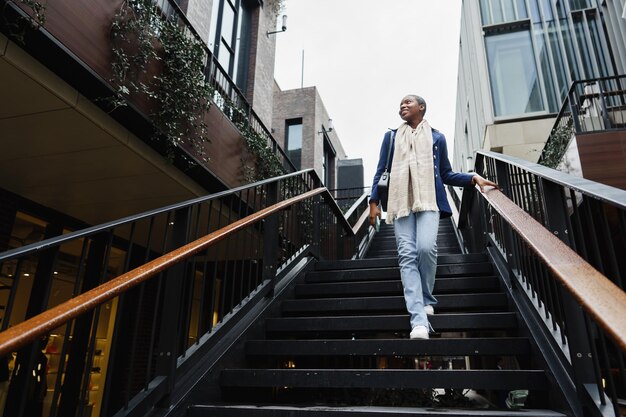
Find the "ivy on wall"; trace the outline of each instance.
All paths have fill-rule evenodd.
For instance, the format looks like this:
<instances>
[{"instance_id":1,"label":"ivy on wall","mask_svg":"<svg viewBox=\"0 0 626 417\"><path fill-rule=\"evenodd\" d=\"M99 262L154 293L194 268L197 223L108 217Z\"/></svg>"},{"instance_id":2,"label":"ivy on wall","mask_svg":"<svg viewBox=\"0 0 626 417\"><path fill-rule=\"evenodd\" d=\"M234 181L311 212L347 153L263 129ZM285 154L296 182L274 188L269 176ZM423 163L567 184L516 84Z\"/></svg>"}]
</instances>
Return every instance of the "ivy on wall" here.
<instances>
[{"instance_id":1,"label":"ivy on wall","mask_svg":"<svg viewBox=\"0 0 626 417\"><path fill-rule=\"evenodd\" d=\"M115 89L115 96L112 100L113 107L126 106L130 97L144 97L154 110L150 114L157 130L156 138L165 140L168 158L173 158L175 148L183 144L191 146L199 160L206 162L209 158L204 149L204 144L208 141L207 128L204 118L209 109L212 89L205 80L204 71L207 55L202 43L175 20L166 18L152 0L125 0L113 20L111 31L113 52L112 68L113 76L111 81Z\"/></svg>"},{"instance_id":2,"label":"ivy on wall","mask_svg":"<svg viewBox=\"0 0 626 417\"><path fill-rule=\"evenodd\" d=\"M210 106L211 98L240 131L248 149L254 157L242 157L242 167L245 180L249 182L265 179L285 173L282 163L268 144L268 138L253 129L245 112L220 91L212 88L205 78L204 71L208 57L203 44L174 21L165 19L152 0L125 0L114 18L111 29L113 59L112 63L113 77L111 81L115 88L115 95L111 104L115 107L127 105L130 97L143 97L153 104L155 109L151 116L157 128L159 137L166 140L169 158L173 157L174 148L184 143L191 145L202 161L206 162L210 159L205 153L203 144L209 140L204 117ZM268 4L278 12L282 9L283 0L271 0Z\"/></svg>"},{"instance_id":3,"label":"ivy on wall","mask_svg":"<svg viewBox=\"0 0 626 417\"><path fill-rule=\"evenodd\" d=\"M20 22L10 21L3 16L5 24L8 30L8 35L15 41L23 45L25 44L25 38L27 30L30 29L36 30L44 26L46 19L46 5L36 0L14 0L13 4L16 4L24 6L31 11L31 14ZM3 13L6 12L6 7L12 2L4 2ZM24 20L29 24L23 25Z\"/></svg>"},{"instance_id":4,"label":"ivy on wall","mask_svg":"<svg viewBox=\"0 0 626 417\"><path fill-rule=\"evenodd\" d=\"M33 13L31 20L31 22L36 28L45 24L46 17L45 14L46 10L46 6L38 1L34 0L18 0L19 3L31 9Z\"/></svg>"}]
</instances>

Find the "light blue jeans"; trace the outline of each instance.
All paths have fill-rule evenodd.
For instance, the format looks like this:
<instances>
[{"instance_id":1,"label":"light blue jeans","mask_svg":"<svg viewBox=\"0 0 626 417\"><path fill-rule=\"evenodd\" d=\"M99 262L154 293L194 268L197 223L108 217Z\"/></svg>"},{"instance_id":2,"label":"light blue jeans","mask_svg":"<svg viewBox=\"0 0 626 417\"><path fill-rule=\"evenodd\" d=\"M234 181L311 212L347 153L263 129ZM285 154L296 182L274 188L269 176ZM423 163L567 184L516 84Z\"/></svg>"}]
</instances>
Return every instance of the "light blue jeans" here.
<instances>
[{"instance_id":1,"label":"light blue jeans","mask_svg":"<svg viewBox=\"0 0 626 417\"><path fill-rule=\"evenodd\" d=\"M440 213L433 211L425 211L421 212L413 212L408 216L394 219L394 230L398 251L400 272L404 290L404 297L410 317L411 330L420 325L432 330L424 310L424 305L435 305L437 301L433 294L437 263L437 236Z\"/></svg>"}]
</instances>

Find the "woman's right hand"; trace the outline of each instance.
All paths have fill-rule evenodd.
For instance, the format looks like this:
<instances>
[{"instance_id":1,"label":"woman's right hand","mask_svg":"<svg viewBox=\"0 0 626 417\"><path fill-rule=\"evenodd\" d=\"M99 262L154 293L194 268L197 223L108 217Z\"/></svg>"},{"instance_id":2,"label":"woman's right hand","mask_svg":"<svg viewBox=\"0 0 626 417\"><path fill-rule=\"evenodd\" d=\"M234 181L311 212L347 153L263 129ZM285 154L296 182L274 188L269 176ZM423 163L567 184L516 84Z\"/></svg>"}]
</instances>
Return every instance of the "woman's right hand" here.
<instances>
[{"instance_id":1,"label":"woman's right hand","mask_svg":"<svg viewBox=\"0 0 626 417\"><path fill-rule=\"evenodd\" d=\"M376 221L376 217L381 218L381 212L378 206L378 202L370 202L369 205L369 217L370 225L375 227Z\"/></svg>"}]
</instances>

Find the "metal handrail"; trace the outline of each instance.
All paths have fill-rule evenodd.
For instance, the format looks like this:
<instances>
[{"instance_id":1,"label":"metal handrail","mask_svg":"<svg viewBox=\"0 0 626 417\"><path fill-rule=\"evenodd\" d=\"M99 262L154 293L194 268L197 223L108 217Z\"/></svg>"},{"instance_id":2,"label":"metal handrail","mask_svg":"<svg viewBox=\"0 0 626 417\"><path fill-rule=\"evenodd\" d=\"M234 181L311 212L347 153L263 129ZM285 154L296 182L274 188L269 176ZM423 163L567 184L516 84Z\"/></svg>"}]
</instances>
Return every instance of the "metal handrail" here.
<instances>
[{"instance_id":1,"label":"metal handrail","mask_svg":"<svg viewBox=\"0 0 626 417\"><path fill-rule=\"evenodd\" d=\"M622 114L612 116L620 119L612 121L610 113L612 105L626 106L626 75L620 75L573 81L565 97L543 149L539 159L540 163L554 164L556 167L556 161L561 160L573 135L582 133L621 129L626 128L626 117ZM585 112L585 102L597 113L590 118L591 122L585 124L581 123L587 118L580 116ZM599 91L589 92L585 91L586 86L599 86ZM556 152L552 155L548 156L550 152ZM598 100L589 102L586 100ZM595 116L596 121L592 120Z\"/></svg>"},{"instance_id":2,"label":"metal handrail","mask_svg":"<svg viewBox=\"0 0 626 417\"><path fill-rule=\"evenodd\" d=\"M159 257L139 267L125 273L91 290L81 294L65 302L14 326L0 333L0 357L19 349L28 343L90 310L144 282L164 270L186 259L242 229L294 204L320 194L327 191L323 186L270 206L207 235Z\"/></svg>"},{"instance_id":3,"label":"metal handrail","mask_svg":"<svg viewBox=\"0 0 626 417\"><path fill-rule=\"evenodd\" d=\"M620 189L583 178L574 176L552 169L540 164L534 163L508 155L489 151L479 150L477 154L486 156L492 159L504 162L512 166L524 169L525 171L549 180L555 183L599 200L603 201L621 208L626 208L626 190Z\"/></svg>"},{"instance_id":4,"label":"metal handrail","mask_svg":"<svg viewBox=\"0 0 626 417\"><path fill-rule=\"evenodd\" d=\"M626 350L626 293L545 228L531 216L517 206L500 191L493 189L481 194L487 201L528 244L531 249L539 256L554 275L580 304L613 339L624 353ZM598 298L604 302L598 303Z\"/></svg>"},{"instance_id":5,"label":"metal handrail","mask_svg":"<svg viewBox=\"0 0 626 417\"><path fill-rule=\"evenodd\" d=\"M475 171L499 184L502 191L489 191L480 197L472 190L466 190L460 203L459 231L465 246L470 252L487 251L492 257L513 300L544 356L545 361L556 380L573 415L582 416L582 407L587 406L601 414L619 416L618 403L625 393L621 383L626 377L626 369L622 358L626 351L626 278L623 261L624 241L626 234L626 191L573 176L516 158L486 151L478 151Z\"/></svg>"},{"instance_id":6,"label":"metal handrail","mask_svg":"<svg viewBox=\"0 0 626 417\"><path fill-rule=\"evenodd\" d=\"M175 210L192 206L196 204L216 200L229 195L235 195L252 187L258 187L289 178L293 178L305 174L311 175L317 179L317 175L314 169L307 169L299 171L245 185L239 187L173 204L108 222L103 224L98 225L79 230L13 249L0 253L0 263L4 260L21 256L44 249L62 244L82 237L86 237L146 218ZM338 205L336 209L340 212Z\"/></svg>"}]
</instances>

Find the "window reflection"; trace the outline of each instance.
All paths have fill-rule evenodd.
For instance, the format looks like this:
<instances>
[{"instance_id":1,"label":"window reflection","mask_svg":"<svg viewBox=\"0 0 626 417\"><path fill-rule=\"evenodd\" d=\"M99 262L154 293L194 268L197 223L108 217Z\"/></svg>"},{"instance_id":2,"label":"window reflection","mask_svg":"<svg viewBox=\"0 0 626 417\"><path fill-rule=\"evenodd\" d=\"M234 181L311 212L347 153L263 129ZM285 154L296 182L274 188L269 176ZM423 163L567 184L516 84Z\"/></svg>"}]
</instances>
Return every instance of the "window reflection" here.
<instances>
[{"instance_id":1,"label":"window reflection","mask_svg":"<svg viewBox=\"0 0 626 417\"><path fill-rule=\"evenodd\" d=\"M602 33L597 0L480 0L480 9L483 25L495 115L502 116L541 111L558 112L571 83L576 80L609 76L615 73L608 49L609 40Z\"/></svg>"},{"instance_id":2,"label":"window reflection","mask_svg":"<svg viewBox=\"0 0 626 417\"><path fill-rule=\"evenodd\" d=\"M302 118L297 119L291 119L286 121L286 143L287 155L297 170L302 168L301 156L302 144Z\"/></svg>"},{"instance_id":3,"label":"window reflection","mask_svg":"<svg viewBox=\"0 0 626 417\"><path fill-rule=\"evenodd\" d=\"M511 115L541 111L544 110L540 91L529 31L516 32L490 35L486 39L487 52L493 101L496 116ZM508 81L517 80L513 83Z\"/></svg>"}]
</instances>

